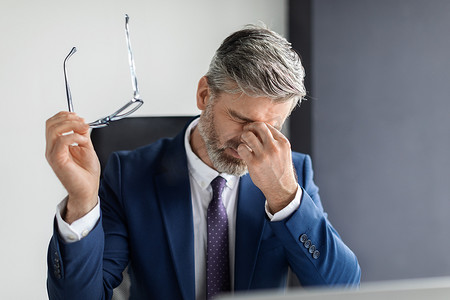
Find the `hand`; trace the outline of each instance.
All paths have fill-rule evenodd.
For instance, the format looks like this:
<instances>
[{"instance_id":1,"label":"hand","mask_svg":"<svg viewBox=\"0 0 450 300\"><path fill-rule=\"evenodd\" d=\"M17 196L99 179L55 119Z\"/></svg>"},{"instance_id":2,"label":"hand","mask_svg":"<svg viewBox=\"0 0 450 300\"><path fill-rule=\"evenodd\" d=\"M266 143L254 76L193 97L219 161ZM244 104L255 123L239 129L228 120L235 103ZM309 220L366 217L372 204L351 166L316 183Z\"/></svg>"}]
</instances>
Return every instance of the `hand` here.
<instances>
[{"instance_id":1,"label":"hand","mask_svg":"<svg viewBox=\"0 0 450 300\"><path fill-rule=\"evenodd\" d=\"M247 163L249 174L255 184L264 194L267 200L270 211L274 214L282 209L294 199L298 186L293 167L290 143L286 137L280 132L269 124L258 122L248 124L244 127L244 131L241 136L242 143L237 149L239 156Z\"/></svg>"},{"instance_id":2,"label":"hand","mask_svg":"<svg viewBox=\"0 0 450 300\"><path fill-rule=\"evenodd\" d=\"M81 118L74 113L66 112L60 112L46 121L46 158L56 175L67 191L69 195L66 209L62 216L69 224L87 214L98 203L98 193L100 173L100 164L92 144L89 133L89 125Z\"/></svg>"}]
</instances>

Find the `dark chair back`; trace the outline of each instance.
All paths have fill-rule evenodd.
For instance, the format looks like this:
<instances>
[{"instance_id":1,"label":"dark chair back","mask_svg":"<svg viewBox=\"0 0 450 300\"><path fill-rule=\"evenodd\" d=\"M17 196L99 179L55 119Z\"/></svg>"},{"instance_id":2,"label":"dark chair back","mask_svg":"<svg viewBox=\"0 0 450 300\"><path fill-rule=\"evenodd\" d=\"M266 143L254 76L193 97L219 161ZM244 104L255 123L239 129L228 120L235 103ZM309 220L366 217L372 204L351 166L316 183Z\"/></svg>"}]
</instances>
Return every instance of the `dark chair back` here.
<instances>
[{"instance_id":1,"label":"dark chair back","mask_svg":"<svg viewBox=\"0 0 450 300\"><path fill-rule=\"evenodd\" d=\"M154 142L163 137L172 137L176 135L183 129L187 122L193 118L192 116L170 116L166 117L140 117L126 118L116 122L112 122L108 127L93 129L91 133L91 137L93 144L98 156L103 170L111 153L122 150L132 150L141 146Z\"/></svg>"}]
</instances>

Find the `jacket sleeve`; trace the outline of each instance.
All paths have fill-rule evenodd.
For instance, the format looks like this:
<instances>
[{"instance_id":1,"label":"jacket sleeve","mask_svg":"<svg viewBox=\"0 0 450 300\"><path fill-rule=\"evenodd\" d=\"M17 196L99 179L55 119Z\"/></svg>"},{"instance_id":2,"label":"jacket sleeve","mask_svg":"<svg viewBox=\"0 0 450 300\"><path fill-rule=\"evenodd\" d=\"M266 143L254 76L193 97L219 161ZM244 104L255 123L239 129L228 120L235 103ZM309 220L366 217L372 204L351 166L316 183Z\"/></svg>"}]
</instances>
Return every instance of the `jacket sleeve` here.
<instances>
[{"instance_id":1,"label":"jacket sleeve","mask_svg":"<svg viewBox=\"0 0 450 300\"><path fill-rule=\"evenodd\" d=\"M318 192L318 188L314 183L312 165L310 157L293 153L295 167L299 176L300 185L304 190L299 208L289 218L276 222L269 222L276 235L282 242L285 248L289 264L303 286L326 285L347 286L358 286L360 282L361 271L356 256L344 243L327 218L322 206Z\"/></svg>"},{"instance_id":2,"label":"jacket sleeve","mask_svg":"<svg viewBox=\"0 0 450 300\"><path fill-rule=\"evenodd\" d=\"M49 299L81 299L85 300L96 299L111 299L114 288L119 285L122 280L122 272L128 264L128 254L127 233L120 201L120 162L117 156L113 156L106 168L100 188L101 208L101 215L99 221L90 233L79 241L72 243L65 243L59 235L56 223L54 225L54 232L48 250L47 262L48 266L47 287Z\"/></svg>"}]
</instances>

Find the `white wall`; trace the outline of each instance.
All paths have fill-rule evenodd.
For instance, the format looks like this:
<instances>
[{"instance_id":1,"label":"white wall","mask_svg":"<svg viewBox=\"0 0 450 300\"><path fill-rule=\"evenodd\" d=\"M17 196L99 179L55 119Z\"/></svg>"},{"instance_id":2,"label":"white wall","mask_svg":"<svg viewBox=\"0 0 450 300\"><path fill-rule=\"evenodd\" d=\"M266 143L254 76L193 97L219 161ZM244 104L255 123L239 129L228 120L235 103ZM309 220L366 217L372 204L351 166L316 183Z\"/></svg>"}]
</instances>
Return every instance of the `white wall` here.
<instances>
[{"instance_id":1,"label":"white wall","mask_svg":"<svg viewBox=\"0 0 450 300\"><path fill-rule=\"evenodd\" d=\"M191 115L197 113L194 96L197 81L205 72L215 50L226 36L246 24L262 21L281 34L285 34L287 1L249 0L208 1L204 0L140 1L64 1L50 0L42 1L0 1L2 39L0 43L0 125L2 129L0 153L0 235L2 240L0 250L0 294L2 299L46 299L46 251L51 232L55 205L66 194L44 159L45 140L44 121L56 112L66 109L62 62L73 45L79 49L68 64L75 110L89 121L112 112L131 97L131 92L124 32L124 12L130 15L131 40L135 55L136 69L142 97L146 102L137 115Z\"/></svg>"}]
</instances>

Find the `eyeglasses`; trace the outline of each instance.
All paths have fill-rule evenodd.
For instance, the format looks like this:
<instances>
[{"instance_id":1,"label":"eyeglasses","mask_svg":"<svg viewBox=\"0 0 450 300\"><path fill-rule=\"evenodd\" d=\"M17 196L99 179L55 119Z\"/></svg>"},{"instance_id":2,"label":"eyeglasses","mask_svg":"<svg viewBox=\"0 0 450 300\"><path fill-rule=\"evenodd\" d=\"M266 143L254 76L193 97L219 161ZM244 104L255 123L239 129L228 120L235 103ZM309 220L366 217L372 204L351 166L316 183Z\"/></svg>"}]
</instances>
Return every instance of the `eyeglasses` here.
<instances>
[{"instance_id":1,"label":"eyeglasses","mask_svg":"<svg viewBox=\"0 0 450 300\"><path fill-rule=\"evenodd\" d=\"M110 122L119 120L128 116L133 113L143 105L143 101L140 97L135 71L135 67L133 55L130 42L129 33L129 28L128 24L129 20L129 17L126 13L125 18L125 26L127 46L128 52L129 64L131 75L132 84L134 93L132 99L116 111L113 113L105 117L88 124L92 128L99 128L108 126ZM70 57L78 50L74 46L66 57L63 64L65 81L66 93L67 100L68 104L69 112L74 112L73 107L72 98L67 75L66 64Z\"/></svg>"}]
</instances>

